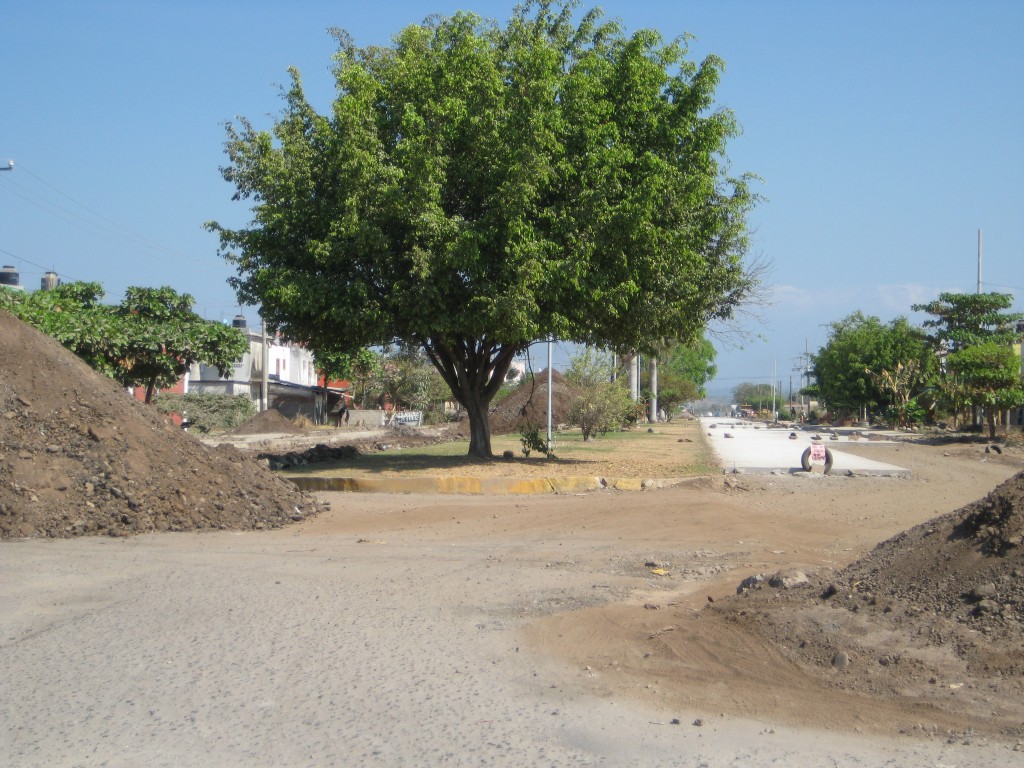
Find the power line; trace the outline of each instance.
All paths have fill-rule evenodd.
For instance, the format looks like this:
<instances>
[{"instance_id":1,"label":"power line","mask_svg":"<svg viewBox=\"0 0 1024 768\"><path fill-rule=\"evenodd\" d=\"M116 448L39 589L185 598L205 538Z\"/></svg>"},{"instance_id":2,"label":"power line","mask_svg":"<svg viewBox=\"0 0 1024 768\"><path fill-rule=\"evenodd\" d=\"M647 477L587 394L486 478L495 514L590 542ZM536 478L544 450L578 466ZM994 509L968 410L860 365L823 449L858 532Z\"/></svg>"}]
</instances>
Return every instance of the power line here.
<instances>
[{"instance_id":1,"label":"power line","mask_svg":"<svg viewBox=\"0 0 1024 768\"><path fill-rule=\"evenodd\" d=\"M92 219L66 207L42 194L8 178L4 185L9 193L18 197L46 213L107 242L136 249L147 249L152 252L149 256L184 258L199 264L209 265L210 261L173 250L139 234L84 204L59 189L28 168L19 163L18 170L23 171L38 182L88 213ZM10 187L17 187L20 192Z\"/></svg>"}]
</instances>

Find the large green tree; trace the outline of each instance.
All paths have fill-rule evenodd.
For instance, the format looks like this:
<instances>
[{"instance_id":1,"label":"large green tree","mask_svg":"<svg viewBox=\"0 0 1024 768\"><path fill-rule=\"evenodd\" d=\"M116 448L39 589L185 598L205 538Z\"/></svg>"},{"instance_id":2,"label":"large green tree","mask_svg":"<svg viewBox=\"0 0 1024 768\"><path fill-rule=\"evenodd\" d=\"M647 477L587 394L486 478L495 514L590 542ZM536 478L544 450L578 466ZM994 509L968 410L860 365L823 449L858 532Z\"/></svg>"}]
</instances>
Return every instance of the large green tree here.
<instances>
[{"instance_id":1,"label":"large green tree","mask_svg":"<svg viewBox=\"0 0 1024 768\"><path fill-rule=\"evenodd\" d=\"M129 287L122 302L114 306L99 303L104 293L99 283L69 283L50 291L38 291L28 294L0 290L0 306L57 340L96 369L110 376L126 387L145 386L147 404L157 388L171 386L181 378L192 364L198 362L215 367L223 374L244 354L248 343L243 332L218 322L204 320L192 311L193 298L167 287L153 288Z\"/></svg>"},{"instance_id":2,"label":"large green tree","mask_svg":"<svg viewBox=\"0 0 1024 768\"><path fill-rule=\"evenodd\" d=\"M884 324L878 317L865 315L859 311L829 325L829 341L816 353L811 355L811 374L816 382L804 391L821 399L833 416L840 418L879 410L886 411L900 403L906 390L913 391L921 388L935 370L935 360L923 332L912 326L906 318L900 317ZM902 380L912 371L912 381L905 382L896 390L886 384L885 372Z\"/></svg>"},{"instance_id":3,"label":"large green tree","mask_svg":"<svg viewBox=\"0 0 1024 768\"><path fill-rule=\"evenodd\" d=\"M995 437L998 411L1024 404L1020 357L1013 352L1012 345L1023 340L1020 326L1024 313L1008 312L1013 303L1013 295L993 292L971 294L941 293L937 299L926 304L914 305L912 309L932 315L922 325L932 330L929 339L935 351L944 358L941 388L948 404L954 411L975 406L982 409L991 437Z\"/></svg>"},{"instance_id":4,"label":"large green tree","mask_svg":"<svg viewBox=\"0 0 1024 768\"><path fill-rule=\"evenodd\" d=\"M242 301L261 304L265 320L315 350L350 351L400 340L420 346L468 414L471 430L470 455L491 456L487 410L517 352L547 335L617 351L652 351L665 339L691 340L712 320L729 318L756 286L755 272L746 265L746 215L755 201L747 177L729 178L724 149L738 129L732 113L713 104L723 63L712 55L699 64L687 60L685 37L667 43L653 30L629 33L594 9L575 21L578 3L540 0L519 6L504 28L467 12L408 26L387 47L358 48L340 31L335 66L337 96L328 115L319 114L307 101L297 70L284 94L284 113L267 132L243 119L228 126L226 178L252 206L252 223L237 230L210 223L239 273L233 283Z\"/></svg>"}]
</instances>

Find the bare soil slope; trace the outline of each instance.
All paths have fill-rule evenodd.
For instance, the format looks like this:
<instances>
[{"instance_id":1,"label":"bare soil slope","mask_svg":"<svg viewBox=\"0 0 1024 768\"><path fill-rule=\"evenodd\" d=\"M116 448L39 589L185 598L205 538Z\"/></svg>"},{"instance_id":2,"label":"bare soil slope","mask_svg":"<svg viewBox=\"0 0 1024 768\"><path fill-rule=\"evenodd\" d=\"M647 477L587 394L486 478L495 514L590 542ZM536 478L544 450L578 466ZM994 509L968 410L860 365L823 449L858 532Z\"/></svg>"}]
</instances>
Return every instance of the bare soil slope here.
<instances>
[{"instance_id":1,"label":"bare soil slope","mask_svg":"<svg viewBox=\"0 0 1024 768\"><path fill-rule=\"evenodd\" d=\"M129 395L113 381L100 375L55 341L0 310L0 538L76 536L86 534L124 535L155 530L274 528L322 510L320 504L231 447L208 448Z\"/></svg>"}]
</instances>

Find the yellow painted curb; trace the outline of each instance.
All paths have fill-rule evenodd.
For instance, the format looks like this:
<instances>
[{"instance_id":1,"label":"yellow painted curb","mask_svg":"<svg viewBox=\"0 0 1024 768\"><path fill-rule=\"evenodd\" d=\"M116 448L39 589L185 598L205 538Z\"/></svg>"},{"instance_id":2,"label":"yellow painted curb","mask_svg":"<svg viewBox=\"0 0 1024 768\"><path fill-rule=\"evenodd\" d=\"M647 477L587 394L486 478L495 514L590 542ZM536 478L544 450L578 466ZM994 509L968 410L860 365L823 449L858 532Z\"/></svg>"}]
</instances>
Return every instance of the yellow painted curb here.
<instances>
[{"instance_id":1,"label":"yellow painted curb","mask_svg":"<svg viewBox=\"0 0 1024 768\"><path fill-rule=\"evenodd\" d=\"M693 479L658 479L578 477L527 478L457 476L389 477L346 477L318 475L282 474L302 490L310 492L323 491L352 492L459 494L472 495L526 495L550 493L563 494L591 492L609 488L621 491L641 491L687 483Z\"/></svg>"}]
</instances>

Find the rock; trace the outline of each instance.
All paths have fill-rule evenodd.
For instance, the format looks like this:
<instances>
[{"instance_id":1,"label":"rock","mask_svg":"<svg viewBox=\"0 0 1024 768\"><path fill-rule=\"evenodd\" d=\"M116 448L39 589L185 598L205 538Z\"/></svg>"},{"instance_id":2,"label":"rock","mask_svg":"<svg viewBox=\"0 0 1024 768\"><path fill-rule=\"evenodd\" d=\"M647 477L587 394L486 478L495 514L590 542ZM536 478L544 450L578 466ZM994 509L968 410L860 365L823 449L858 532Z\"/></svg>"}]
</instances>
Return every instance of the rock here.
<instances>
[{"instance_id":1,"label":"rock","mask_svg":"<svg viewBox=\"0 0 1024 768\"><path fill-rule=\"evenodd\" d=\"M737 588L736 593L740 594L751 589L760 587L768 578L763 574L756 574L742 580Z\"/></svg>"},{"instance_id":2,"label":"rock","mask_svg":"<svg viewBox=\"0 0 1024 768\"><path fill-rule=\"evenodd\" d=\"M850 658L847 652L841 650L834 655L831 662L833 667L839 671L845 671L850 664Z\"/></svg>"},{"instance_id":3,"label":"rock","mask_svg":"<svg viewBox=\"0 0 1024 768\"><path fill-rule=\"evenodd\" d=\"M982 599L975 608L974 615L980 615L1000 612L1000 606L994 600L988 599Z\"/></svg>"},{"instance_id":4,"label":"rock","mask_svg":"<svg viewBox=\"0 0 1024 768\"><path fill-rule=\"evenodd\" d=\"M769 586L776 588L788 589L803 585L808 584L809 580L806 574L798 570L789 570L774 574L768 579Z\"/></svg>"},{"instance_id":5,"label":"rock","mask_svg":"<svg viewBox=\"0 0 1024 768\"><path fill-rule=\"evenodd\" d=\"M990 599L995 597L997 593L996 585L992 582L987 582L977 585L971 590L970 595L971 599L975 601L980 601L986 599Z\"/></svg>"}]
</instances>

